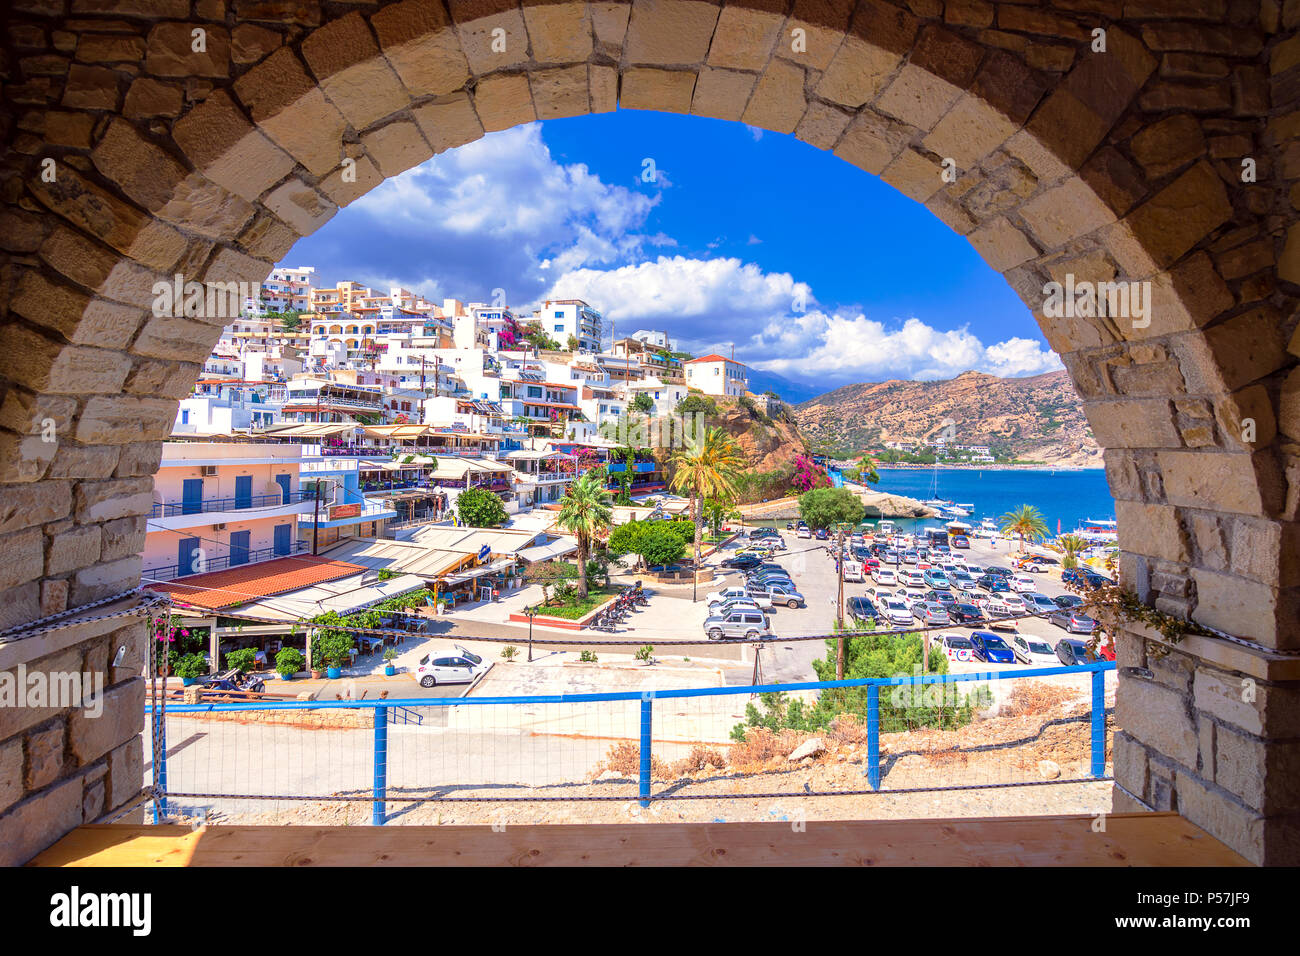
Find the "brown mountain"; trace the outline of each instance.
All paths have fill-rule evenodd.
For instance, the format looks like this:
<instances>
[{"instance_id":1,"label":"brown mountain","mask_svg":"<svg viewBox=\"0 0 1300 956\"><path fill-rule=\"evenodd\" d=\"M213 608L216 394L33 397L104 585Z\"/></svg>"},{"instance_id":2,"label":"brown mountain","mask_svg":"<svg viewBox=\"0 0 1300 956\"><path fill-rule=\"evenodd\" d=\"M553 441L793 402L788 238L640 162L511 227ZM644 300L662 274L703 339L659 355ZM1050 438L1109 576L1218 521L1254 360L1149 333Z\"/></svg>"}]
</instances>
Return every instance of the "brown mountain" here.
<instances>
[{"instance_id":1,"label":"brown mountain","mask_svg":"<svg viewBox=\"0 0 1300 956\"><path fill-rule=\"evenodd\" d=\"M1002 378L971 371L945 381L892 381L845 386L795 406L795 416L801 433L812 447L825 447L839 457L849 458L883 442L935 439L948 427L952 445L988 445L994 453L1059 465L1101 466L1100 450L1082 412L1080 401L1065 370L1026 378Z\"/></svg>"}]
</instances>

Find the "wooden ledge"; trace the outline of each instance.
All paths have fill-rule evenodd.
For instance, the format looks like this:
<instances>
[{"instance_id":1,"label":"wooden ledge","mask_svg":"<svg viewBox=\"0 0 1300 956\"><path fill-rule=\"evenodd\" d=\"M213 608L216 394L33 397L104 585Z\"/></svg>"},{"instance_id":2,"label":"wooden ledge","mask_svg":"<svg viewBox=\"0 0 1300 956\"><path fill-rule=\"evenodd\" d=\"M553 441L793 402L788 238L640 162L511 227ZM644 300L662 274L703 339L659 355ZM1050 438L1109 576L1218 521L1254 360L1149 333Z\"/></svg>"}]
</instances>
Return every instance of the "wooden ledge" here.
<instances>
[{"instance_id":1,"label":"wooden ledge","mask_svg":"<svg viewBox=\"0 0 1300 956\"><path fill-rule=\"evenodd\" d=\"M808 821L805 832L796 832L790 823L551 825L509 826L497 833L487 826L285 827L214 826L193 830L183 826L89 825L81 826L28 864L36 866L306 866L715 865L1007 866L1249 866L1246 860L1175 813L1140 813L1107 815L1104 832L1093 831L1097 821L1091 815L871 821Z\"/></svg>"}]
</instances>

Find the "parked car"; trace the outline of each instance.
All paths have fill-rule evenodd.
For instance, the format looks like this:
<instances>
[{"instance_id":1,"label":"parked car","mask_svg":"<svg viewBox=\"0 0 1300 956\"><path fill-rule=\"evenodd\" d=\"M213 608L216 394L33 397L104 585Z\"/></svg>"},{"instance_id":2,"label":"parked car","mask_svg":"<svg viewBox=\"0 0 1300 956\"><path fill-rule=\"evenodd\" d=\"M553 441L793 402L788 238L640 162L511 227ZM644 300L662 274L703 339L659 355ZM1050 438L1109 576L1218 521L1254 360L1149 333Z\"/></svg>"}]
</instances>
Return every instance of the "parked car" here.
<instances>
[{"instance_id":1,"label":"parked car","mask_svg":"<svg viewBox=\"0 0 1300 956\"><path fill-rule=\"evenodd\" d=\"M1026 575L1015 575L1010 578L1009 583L1011 590L1018 592L1030 592L1035 590L1037 586L1036 582L1031 578Z\"/></svg>"},{"instance_id":2,"label":"parked car","mask_svg":"<svg viewBox=\"0 0 1300 956\"><path fill-rule=\"evenodd\" d=\"M984 569L985 573L1006 577L1012 576L1013 572L1009 569L998 566L990 566Z\"/></svg>"},{"instance_id":3,"label":"parked car","mask_svg":"<svg viewBox=\"0 0 1300 956\"><path fill-rule=\"evenodd\" d=\"M1079 610L1072 608L1060 608L1050 615L1049 620L1055 625L1064 629L1069 633L1091 634L1097 625L1096 620Z\"/></svg>"},{"instance_id":4,"label":"parked car","mask_svg":"<svg viewBox=\"0 0 1300 956\"><path fill-rule=\"evenodd\" d=\"M768 581L761 586L761 590L755 590L752 586L748 588L750 594L755 597L761 606L765 598L769 602L769 606L779 604L792 608L804 606L806 602L803 595L796 590L792 583L785 583L777 581Z\"/></svg>"},{"instance_id":5,"label":"parked car","mask_svg":"<svg viewBox=\"0 0 1300 956\"><path fill-rule=\"evenodd\" d=\"M1094 589L1113 583L1110 579L1088 568L1075 568L1062 572L1062 581L1067 584Z\"/></svg>"},{"instance_id":6,"label":"parked car","mask_svg":"<svg viewBox=\"0 0 1300 956\"><path fill-rule=\"evenodd\" d=\"M968 591L975 590L977 586L976 580L971 575L964 571L959 570L948 576L952 587L958 590Z\"/></svg>"},{"instance_id":7,"label":"parked car","mask_svg":"<svg viewBox=\"0 0 1300 956\"><path fill-rule=\"evenodd\" d=\"M951 547L955 549L970 549L970 541L966 536L960 535L956 535L951 538Z\"/></svg>"},{"instance_id":8,"label":"parked car","mask_svg":"<svg viewBox=\"0 0 1300 956\"><path fill-rule=\"evenodd\" d=\"M1059 608L1052 599L1038 592L1027 592L1020 595L1027 608L1030 612L1049 614L1056 612Z\"/></svg>"},{"instance_id":9,"label":"parked car","mask_svg":"<svg viewBox=\"0 0 1300 956\"><path fill-rule=\"evenodd\" d=\"M860 583L865 581L865 570L863 565L857 561L853 560L843 560L843 577L846 582L851 582Z\"/></svg>"},{"instance_id":10,"label":"parked car","mask_svg":"<svg viewBox=\"0 0 1300 956\"><path fill-rule=\"evenodd\" d=\"M1011 588L1003 576L989 573L986 573L977 580L978 586L991 594L1010 592Z\"/></svg>"},{"instance_id":11,"label":"parked car","mask_svg":"<svg viewBox=\"0 0 1300 956\"><path fill-rule=\"evenodd\" d=\"M1072 594L1064 594L1053 598L1054 603L1060 608L1070 608L1077 607L1082 604L1082 599L1076 595Z\"/></svg>"},{"instance_id":12,"label":"parked car","mask_svg":"<svg viewBox=\"0 0 1300 956\"><path fill-rule=\"evenodd\" d=\"M720 565L723 568L741 570L749 570L761 566L763 562L762 559L755 555L747 555L743 554L734 557L730 557L723 560Z\"/></svg>"},{"instance_id":13,"label":"parked car","mask_svg":"<svg viewBox=\"0 0 1300 956\"><path fill-rule=\"evenodd\" d=\"M1057 658L1050 644L1043 639L1030 635L1016 634L1011 637L1011 644L1016 660L1026 664L1053 664L1057 663Z\"/></svg>"},{"instance_id":14,"label":"parked car","mask_svg":"<svg viewBox=\"0 0 1300 956\"><path fill-rule=\"evenodd\" d=\"M424 688L430 688L439 684L470 683L491 667L482 657L469 651L461 646L455 645L452 651L435 651L422 657L411 673L415 680Z\"/></svg>"},{"instance_id":15,"label":"parked car","mask_svg":"<svg viewBox=\"0 0 1300 956\"><path fill-rule=\"evenodd\" d=\"M750 598L761 608L771 608L771 600L767 597L765 592L749 585L743 587L730 587L708 595L707 600L708 605L720 605L729 600L740 598Z\"/></svg>"},{"instance_id":16,"label":"parked car","mask_svg":"<svg viewBox=\"0 0 1300 956\"><path fill-rule=\"evenodd\" d=\"M815 531L815 536L817 540L827 540L829 537L829 533L825 528L820 528Z\"/></svg>"},{"instance_id":17,"label":"parked car","mask_svg":"<svg viewBox=\"0 0 1300 956\"><path fill-rule=\"evenodd\" d=\"M1080 665L1089 663L1087 648L1085 642L1069 638L1063 638L1056 645L1055 652L1059 661L1066 666Z\"/></svg>"},{"instance_id":18,"label":"parked car","mask_svg":"<svg viewBox=\"0 0 1300 956\"><path fill-rule=\"evenodd\" d=\"M935 590L933 589L925 593L924 598L925 600L943 604L946 608L950 607L954 604L956 599L950 591Z\"/></svg>"},{"instance_id":19,"label":"parked car","mask_svg":"<svg viewBox=\"0 0 1300 956\"><path fill-rule=\"evenodd\" d=\"M704 631L710 640L735 639L747 639L752 640L771 635L768 619L760 610L737 608L724 615L714 615L707 618L703 626Z\"/></svg>"},{"instance_id":20,"label":"parked car","mask_svg":"<svg viewBox=\"0 0 1300 956\"><path fill-rule=\"evenodd\" d=\"M1000 636L988 631L979 630L970 633L970 639L974 652L975 659L987 663L1015 663L1015 658L1013 650Z\"/></svg>"},{"instance_id":21,"label":"parked car","mask_svg":"<svg viewBox=\"0 0 1300 956\"><path fill-rule=\"evenodd\" d=\"M927 586L923 572L909 569L905 569L898 572L898 583L906 587L912 587L923 588Z\"/></svg>"},{"instance_id":22,"label":"parked car","mask_svg":"<svg viewBox=\"0 0 1300 956\"><path fill-rule=\"evenodd\" d=\"M779 584L785 586L794 587L794 583L788 574L782 571L763 571L747 576L745 587L766 588L771 585Z\"/></svg>"},{"instance_id":23,"label":"parked car","mask_svg":"<svg viewBox=\"0 0 1300 956\"><path fill-rule=\"evenodd\" d=\"M888 586L896 586L898 583L897 575L894 570L882 567L878 567L872 570L872 579L877 585Z\"/></svg>"},{"instance_id":24,"label":"parked car","mask_svg":"<svg viewBox=\"0 0 1300 956\"><path fill-rule=\"evenodd\" d=\"M903 598L897 597L882 598L881 608L890 623L896 626L906 626L913 624L913 616L910 606Z\"/></svg>"},{"instance_id":25,"label":"parked car","mask_svg":"<svg viewBox=\"0 0 1300 956\"><path fill-rule=\"evenodd\" d=\"M1013 615L1024 615L1027 611L1026 604L1019 594L1013 593L1002 593L997 596Z\"/></svg>"},{"instance_id":26,"label":"parked car","mask_svg":"<svg viewBox=\"0 0 1300 956\"><path fill-rule=\"evenodd\" d=\"M949 618L953 623L967 625L985 622L985 615L976 605L968 603L954 603L948 607Z\"/></svg>"},{"instance_id":27,"label":"parked car","mask_svg":"<svg viewBox=\"0 0 1300 956\"><path fill-rule=\"evenodd\" d=\"M949 590L952 586L945 574L941 571L932 568L923 572L923 578L926 585L935 589Z\"/></svg>"},{"instance_id":28,"label":"parked car","mask_svg":"<svg viewBox=\"0 0 1300 956\"><path fill-rule=\"evenodd\" d=\"M1016 558L1012 563L1017 569L1041 574L1046 568L1060 566L1059 558L1041 555L1026 555Z\"/></svg>"},{"instance_id":29,"label":"parked car","mask_svg":"<svg viewBox=\"0 0 1300 956\"><path fill-rule=\"evenodd\" d=\"M969 639L965 635L951 634L940 634L935 636L934 646L946 655L949 661L970 661L974 659L974 649Z\"/></svg>"},{"instance_id":30,"label":"parked car","mask_svg":"<svg viewBox=\"0 0 1300 956\"><path fill-rule=\"evenodd\" d=\"M880 615L874 603L868 598L860 596L855 596L848 599L846 603L846 608L851 617L860 622L875 622L879 619Z\"/></svg>"},{"instance_id":31,"label":"parked car","mask_svg":"<svg viewBox=\"0 0 1300 956\"><path fill-rule=\"evenodd\" d=\"M914 550L909 550L902 553L902 560L903 564L916 565L920 559L918 553Z\"/></svg>"},{"instance_id":32,"label":"parked car","mask_svg":"<svg viewBox=\"0 0 1300 956\"><path fill-rule=\"evenodd\" d=\"M923 601L914 606L912 610L913 615L925 626L939 626L946 625L951 623L944 606L937 602L929 602Z\"/></svg>"},{"instance_id":33,"label":"parked car","mask_svg":"<svg viewBox=\"0 0 1300 956\"><path fill-rule=\"evenodd\" d=\"M796 537L800 539L812 539L812 531L805 526L797 529L796 533Z\"/></svg>"},{"instance_id":34,"label":"parked car","mask_svg":"<svg viewBox=\"0 0 1300 956\"><path fill-rule=\"evenodd\" d=\"M759 611L763 611L752 597L732 598L720 604L708 605L708 616L718 616L725 615L736 609L745 609Z\"/></svg>"}]
</instances>

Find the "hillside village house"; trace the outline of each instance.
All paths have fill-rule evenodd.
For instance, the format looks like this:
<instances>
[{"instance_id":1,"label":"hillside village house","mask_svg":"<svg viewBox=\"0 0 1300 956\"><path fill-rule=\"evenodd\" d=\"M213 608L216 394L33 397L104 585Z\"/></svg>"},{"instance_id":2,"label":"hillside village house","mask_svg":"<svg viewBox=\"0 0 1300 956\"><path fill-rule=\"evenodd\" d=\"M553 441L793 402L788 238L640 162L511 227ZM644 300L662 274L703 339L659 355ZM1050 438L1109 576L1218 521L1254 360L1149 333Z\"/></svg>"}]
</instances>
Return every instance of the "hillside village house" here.
<instances>
[{"instance_id":1,"label":"hillside village house","mask_svg":"<svg viewBox=\"0 0 1300 956\"><path fill-rule=\"evenodd\" d=\"M299 551L298 521L313 510L313 499L299 487L302 446L293 444L165 442L155 483L153 508L150 515L143 556L143 574L146 579L163 580L243 565Z\"/></svg>"},{"instance_id":2,"label":"hillside village house","mask_svg":"<svg viewBox=\"0 0 1300 956\"><path fill-rule=\"evenodd\" d=\"M748 388L747 369L743 364L716 354L712 354L687 361L684 366L687 387L696 388L709 395L739 398L745 394Z\"/></svg>"}]
</instances>

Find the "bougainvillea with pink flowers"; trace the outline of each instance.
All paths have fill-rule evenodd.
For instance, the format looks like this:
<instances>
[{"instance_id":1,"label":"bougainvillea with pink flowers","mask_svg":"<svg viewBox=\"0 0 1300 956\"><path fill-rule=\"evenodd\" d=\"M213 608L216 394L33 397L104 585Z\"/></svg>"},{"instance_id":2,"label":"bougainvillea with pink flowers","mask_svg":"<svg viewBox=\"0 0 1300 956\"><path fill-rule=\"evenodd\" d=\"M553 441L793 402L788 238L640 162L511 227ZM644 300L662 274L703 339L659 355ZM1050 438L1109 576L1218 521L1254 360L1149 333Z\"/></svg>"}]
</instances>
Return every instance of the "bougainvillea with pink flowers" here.
<instances>
[{"instance_id":1,"label":"bougainvillea with pink flowers","mask_svg":"<svg viewBox=\"0 0 1300 956\"><path fill-rule=\"evenodd\" d=\"M830 486L832 483L825 469L815 463L805 455L797 455L794 463L795 471L792 481L793 486L802 493L816 488Z\"/></svg>"}]
</instances>

